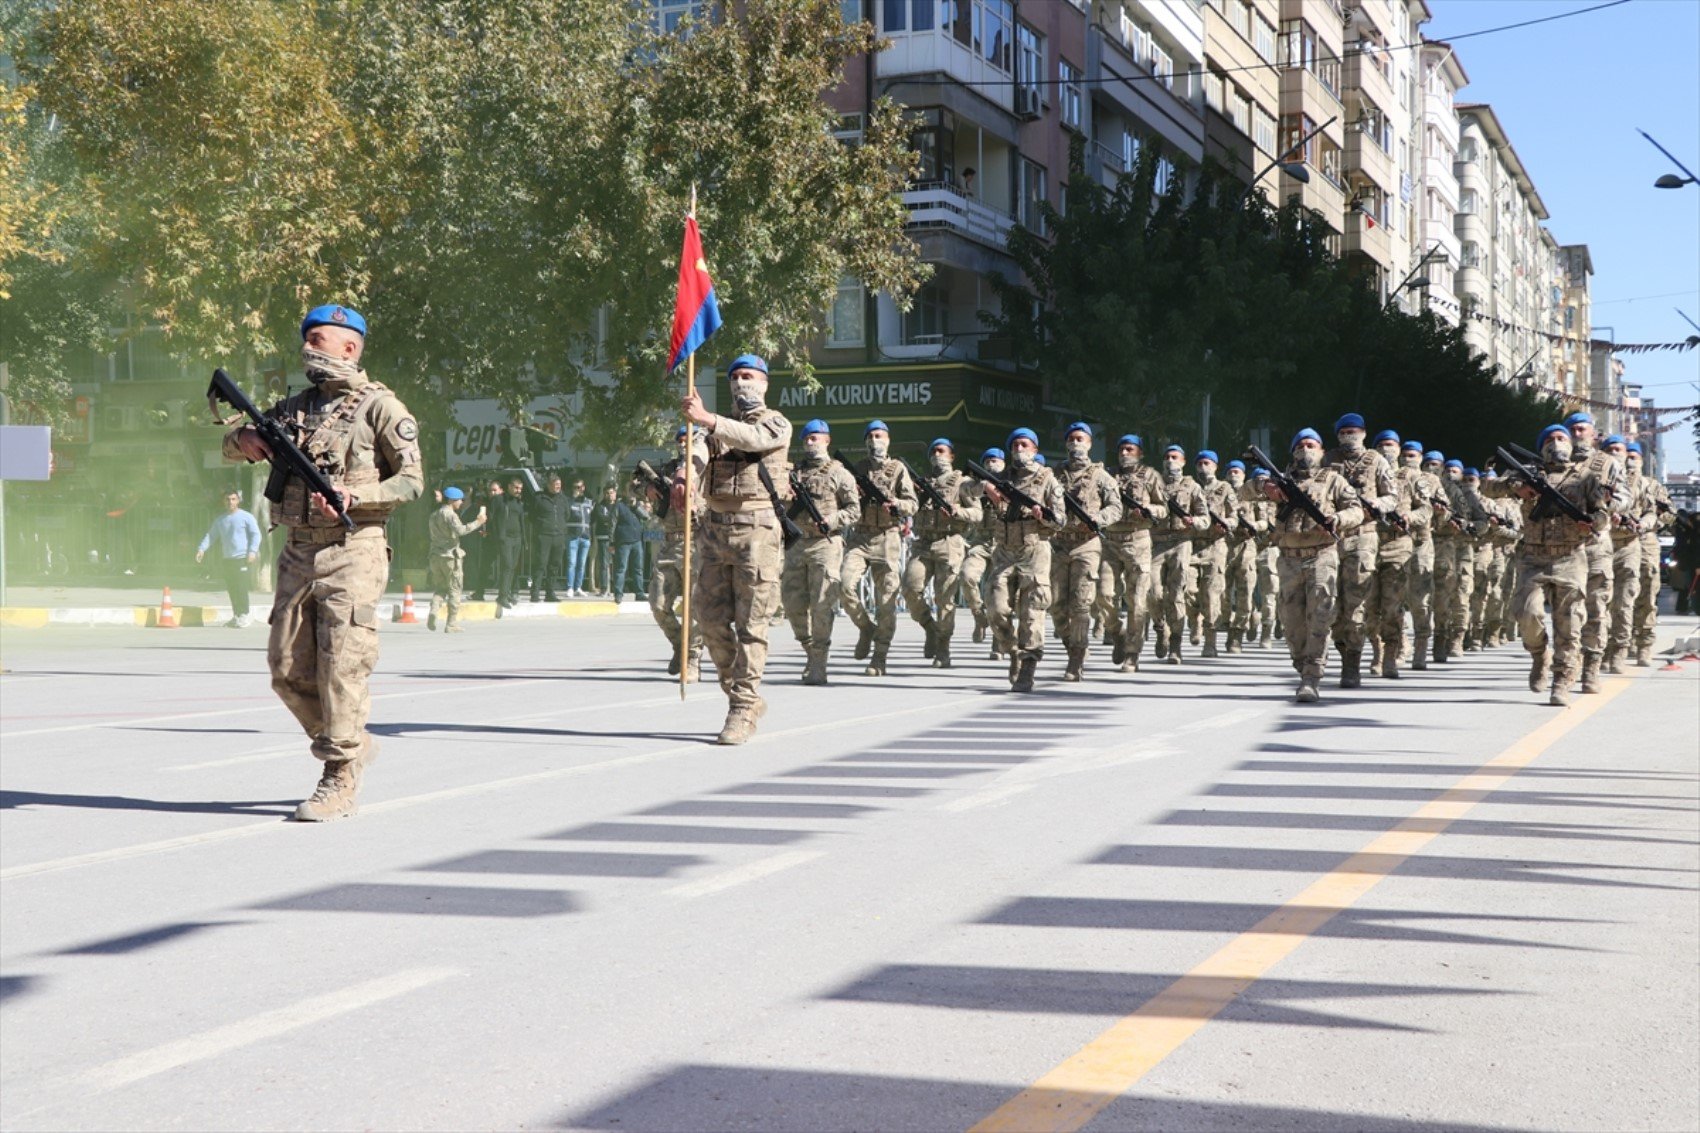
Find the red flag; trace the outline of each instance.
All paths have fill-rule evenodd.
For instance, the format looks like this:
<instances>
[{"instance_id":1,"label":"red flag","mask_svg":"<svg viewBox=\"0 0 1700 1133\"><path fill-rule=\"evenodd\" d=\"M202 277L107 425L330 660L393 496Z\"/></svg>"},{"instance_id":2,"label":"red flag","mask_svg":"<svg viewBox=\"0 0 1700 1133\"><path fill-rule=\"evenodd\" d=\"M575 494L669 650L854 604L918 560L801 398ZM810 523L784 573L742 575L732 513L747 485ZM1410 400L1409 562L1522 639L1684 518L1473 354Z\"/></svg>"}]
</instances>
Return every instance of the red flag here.
<instances>
[{"instance_id":1,"label":"red flag","mask_svg":"<svg viewBox=\"0 0 1700 1133\"><path fill-rule=\"evenodd\" d=\"M671 335L668 368L669 372L675 369L719 328L722 322L712 284L703 253L698 225L694 217L687 217L680 263L678 291Z\"/></svg>"}]
</instances>

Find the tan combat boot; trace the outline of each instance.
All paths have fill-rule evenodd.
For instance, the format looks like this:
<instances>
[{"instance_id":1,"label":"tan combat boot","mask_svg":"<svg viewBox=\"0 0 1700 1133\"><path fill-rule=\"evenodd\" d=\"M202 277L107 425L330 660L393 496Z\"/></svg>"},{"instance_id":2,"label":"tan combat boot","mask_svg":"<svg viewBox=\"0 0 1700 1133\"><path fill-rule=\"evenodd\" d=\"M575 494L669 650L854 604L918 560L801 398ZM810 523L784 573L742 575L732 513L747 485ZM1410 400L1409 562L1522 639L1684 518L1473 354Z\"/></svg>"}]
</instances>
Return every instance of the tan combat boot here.
<instances>
[{"instance_id":1,"label":"tan combat boot","mask_svg":"<svg viewBox=\"0 0 1700 1133\"><path fill-rule=\"evenodd\" d=\"M1411 669L1424 672L1428 666L1428 657L1429 639L1425 636L1417 636L1414 640L1414 645L1411 663Z\"/></svg>"},{"instance_id":2,"label":"tan combat boot","mask_svg":"<svg viewBox=\"0 0 1700 1133\"><path fill-rule=\"evenodd\" d=\"M1361 686L1361 669L1362 653L1361 649L1341 650L1342 673L1339 684L1341 688L1346 689L1357 688Z\"/></svg>"},{"instance_id":3,"label":"tan combat boot","mask_svg":"<svg viewBox=\"0 0 1700 1133\"><path fill-rule=\"evenodd\" d=\"M1602 691L1601 671L1602 659L1601 652L1584 652L1581 680L1581 691L1586 694L1596 694Z\"/></svg>"},{"instance_id":4,"label":"tan combat boot","mask_svg":"<svg viewBox=\"0 0 1700 1133\"><path fill-rule=\"evenodd\" d=\"M1650 667L1651 663L1651 644L1642 644L1637 647L1635 653L1635 665L1639 667Z\"/></svg>"},{"instance_id":5,"label":"tan combat boot","mask_svg":"<svg viewBox=\"0 0 1700 1133\"><path fill-rule=\"evenodd\" d=\"M1618 675L1624 672L1622 662L1624 651L1621 646L1611 645L1606 648L1601 663L1601 671L1606 674Z\"/></svg>"},{"instance_id":6,"label":"tan combat boot","mask_svg":"<svg viewBox=\"0 0 1700 1133\"><path fill-rule=\"evenodd\" d=\"M700 654L693 651L684 660L684 684L690 684L697 683L700 679Z\"/></svg>"},{"instance_id":7,"label":"tan combat boot","mask_svg":"<svg viewBox=\"0 0 1700 1133\"><path fill-rule=\"evenodd\" d=\"M1553 706L1564 707L1571 704L1571 686L1575 677L1574 671L1566 670L1555 670L1548 703Z\"/></svg>"},{"instance_id":8,"label":"tan combat boot","mask_svg":"<svg viewBox=\"0 0 1700 1133\"><path fill-rule=\"evenodd\" d=\"M1219 655L1217 645L1217 630L1211 626L1204 634L1203 645L1201 656L1205 658L1214 658Z\"/></svg>"},{"instance_id":9,"label":"tan combat boot","mask_svg":"<svg viewBox=\"0 0 1700 1133\"><path fill-rule=\"evenodd\" d=\"M1070 647L1068 653L1064 676L1064 682L1080 682L1083 678L1083 670L1085 649Z\"/></svg>"},{"instance_id":10,"label":"tan combat boot","mask_svg":"<svg viewBox=\"0 0 1700 1133\"><path fill-rule=\"evenodd\" d=\"M810 646L807 651L807 658L801 681L804 685L819 686L827 685L826 664L826 649L816 646Z\"/></svg>"},{"instance_id":11,"label":"tan combat boot","mask_svg":"<svg viewBox=\"0 0 1700 1133\"><path fill-rule=\"evenodd\" d=\"M716 743L722 745L739 745L745 743L754 734L756 726L755 714L748 708L734 707L729 712L721 732L717 735Z\"/></svg>"},{"instance_id":12,"label":"tan combat boot","mask_svg":"<svg viewBox=\"0 0 1700 1133\"><path fill-rule=\"evenodd\" d=\"M668 676L675 676L679 675L682 665L682 652L679 644L675 642L672 649L672 654L667 669Z\"/></svg>"},{"instance_id":13,"label":"tan combat boot","mask_svg":"<svg viewBox=\"0 0 1700 1133\"><path fill-rule=\"evenodd\" d=\"M1532 654L1532 662L1529 677L1529 686L1532 692L1537 694L1547 690L1551 675L1552 650L1548 648L1539 653Z\"/></svg>"},{"instance_id":14,"label":"tan combat boot","mask_svg":"<svg viewBox=\"0 0 1700 1133\"><path fill-rule=\"evenodd\" d=\"M942 669L952 668L950 645L949 639L941 639L934 655L933 662L934 667Z\"/></svg>"},{"instance_id":15,"label":"tan combat boot","mask_svg":"<svg viewBox=\"0 0 1700 1133\"><path fill-rule=\"evenodd\" d=\"M868 657L873 644L875 629L870 623L868 626L860 628L858 640L853 653L854 659L862 660Z\"/></svg>"},{"instance_id":16,"label":"tan combat boot","mask_svg":"<svg viewBox=\"0 0 1700 1133\"><path fill-rule=\"evenodd\" d=\"M294 815L296 822L324 822L352 816L357 812L357 794L361 776L361 760L332 760L324 762L321 777L313 794L296 808Z\"/></svg>"},{"instance_id":17,"label":"tan combat boot","mask_svg":"<svg viewBox=\"0 0 1700 1133\"><path fill-rule=\"evenodd\" d=\"M1320 700L1319 683L1315 678L1307 677L1302 677L1300 684L1295 694L1295 702L1300 703L1316 703Z\"/></svg>"},{"instance_id":18,"label":"tan combat boot","mask_svg":"<svg viewBox=\"0 0 1700 1133\"><path fill-rule=\"evenodd\" d=\"M922 623L924 634L923 655L924 659L931 660L935 657L937 649L936 623L932 622Z\"/></svg>"},{"instance_id":19,"label":"tan combat boot","mask_svg":"<svg viewBox=\"0 0 1700 1133\"><path fill-rule=\"evenodd\" d=\"M460 633L464 632L464 627L454 620L450 620L445 623L444 633Z\"/></svg>"},{"instance_id":20,"label":"tan combat boot","mask_svg":"<svg viewBox=\"0 0 1700 1133\"><path fill-rule=\"evenodd\" d=\"M1037 666L1043 651L1032 653L1019 653L1012 684L1012 692L1027 693L1033 691Z\"/></svg>"},{"instance_id":21,"label":"tan combat boot","mask_svg":"<svg viewBox=\"0 0 1700 1133\"><path fill-rule=\"evenodd\" d=\"M984 644L987 630L987 619L984 613L980 611L974 611L974 628L972 636L972 644Z\"/></svg>"},{"instance_id":22,"label":"tan combat boot","mask_svg":"<svg viewBox=\"0 0 1700 1133\"><path fill-rule=\"evenodd\" d=\"M1399 679L1400 675L1398 661L1400 652L1399 648L1384 647L1381 654L1380 675L1386 679Z\"/></svg>"},{"instance_id":23,"label":"tan combat boot","mask_svg":"<svg viewBox=\"0 0 1700 1133\"><path fill-rule=\"evenodd\" d=\"M884 649L878 649L872 655L867 666L864 670L864 676L886 676L886 665L887 655Z\"/></svg>"}]
</instances>

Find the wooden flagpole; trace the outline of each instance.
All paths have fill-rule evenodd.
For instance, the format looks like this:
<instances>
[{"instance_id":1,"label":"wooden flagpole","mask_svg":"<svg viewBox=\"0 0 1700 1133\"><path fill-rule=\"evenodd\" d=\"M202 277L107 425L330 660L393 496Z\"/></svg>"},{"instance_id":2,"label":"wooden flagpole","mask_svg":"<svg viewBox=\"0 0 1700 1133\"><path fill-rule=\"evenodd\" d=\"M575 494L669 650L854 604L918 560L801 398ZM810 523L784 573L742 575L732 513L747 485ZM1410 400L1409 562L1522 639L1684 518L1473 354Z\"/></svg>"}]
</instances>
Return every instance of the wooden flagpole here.
<instances>
[{"instance_id":1,"label":"wooden flagpole","mask_svg":"<svg viewBox=\"0 0 1700 1133\"><path fill-rule=\"evenodd\" d=\"M682 598L680 640L680 693L682 702L686 698L688 674L693 656L692 592L693 588L692 560L694 496L694 423L687 418L686 431L683 537L683 559L681 569ZM687 397L695 393L695 350L687 357L687 374L686 393ZM696 186L693 182L691 190L689 217L694 220L696 213Z\"/></svg>"}]
</instances>

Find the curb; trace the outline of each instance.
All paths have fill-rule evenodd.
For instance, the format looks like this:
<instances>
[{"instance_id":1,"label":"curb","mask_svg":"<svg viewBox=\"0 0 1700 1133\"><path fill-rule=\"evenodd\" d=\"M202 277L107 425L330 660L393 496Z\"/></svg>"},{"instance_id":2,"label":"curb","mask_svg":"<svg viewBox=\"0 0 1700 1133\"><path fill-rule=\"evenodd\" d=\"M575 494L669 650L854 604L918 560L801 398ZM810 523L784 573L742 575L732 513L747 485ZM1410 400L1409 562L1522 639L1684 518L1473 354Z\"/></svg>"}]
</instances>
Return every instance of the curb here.
<instances>
[{"instance_id":1,"label":"curb","mask_svg":"<svg viewBox=\"0 0 1700 1133\"><path fill-rule=\"evenodd\" d=\"M36 629L52 625L158 627L159 606L144 606L47 608L43 607L0 607L0 628ZM524 603L503 612L501 620L513 619L610 617L650 613L646 602L626 601L617 605L609 600L596 602ZM179 625L186 628L220 627L233 616L230 607L208 606L175 606ZM463 621L498 621L495 602L470 602L462 604L460 616ZM401 613L402 601L384 602L385 620L395 624ZM265 625L264 609L255 609L255 625Z\"/></svg>"}]
</instances>

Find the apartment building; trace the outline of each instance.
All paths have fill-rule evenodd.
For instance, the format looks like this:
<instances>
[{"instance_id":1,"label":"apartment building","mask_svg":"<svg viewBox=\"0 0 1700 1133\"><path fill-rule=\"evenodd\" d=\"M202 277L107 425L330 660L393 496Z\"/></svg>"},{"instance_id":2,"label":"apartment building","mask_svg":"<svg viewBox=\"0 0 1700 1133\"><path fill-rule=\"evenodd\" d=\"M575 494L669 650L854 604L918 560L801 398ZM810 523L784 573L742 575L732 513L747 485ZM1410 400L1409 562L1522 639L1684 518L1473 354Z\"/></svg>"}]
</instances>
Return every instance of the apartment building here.
<instances>
[{"instance_id":1,"label":"apartment building","mask_svg":"<svg viewBox=\"0 0 1700 1133\"><path fill-rule=\"evenodd\" d=\"M1276 160L1281 112L1281 87L1279 70L1280 0L1203 0L1205 153L1249 185L1254 177L1267 197L1278 188L1278 176L1272 168Z\"/></svg>"},{"instance_id":2,"label":"apartment building","mask_svg":"<svg viewBox=\"0 0 1700 1133\"><path fill-rule=\"evenodd\" d=\"M1429 281L1427 287L1401 297L1408 311L1427 309L1454 326L1460 321L1460 305L1454 282L1460 261L1460 247L1456 224L1460 196L1457 167L1460 127L1454 104L1458 94L1470 80L1450 44L1427 40L1420 49L1418 73L1418 109L1412 128L1417 154L1415 199L1417 243L1430 259L1420 275Z\"/></svg>"},{"instance_id":3,"label":"apartment building","mask_svg":"<svg viewBox=\"0 0 1700 1133\"><path fill-rule=\"evenodd\" d=\"M1560 246L1558 253L1560 284L1560 340L1552 343L1553 387L1557 392L1580 395L1586 392L1589 381L1589 345L1591 338L1591 276L1594 271L1588 244Z\"/></svg>"},{"instance_id":4,"label":"apartment building","mask_svg":"<svg viewBox=\"0 0 1700 1133\"><path fill-rule=\"evenodd\" d=\"M1342 98L1343 84L1342 50L1346 25L1345 8L1335 0L1281 0L1281 20L1277 50L1281 112L1277 149L1305 166L1309 179L1302 181L1283 171L1279 179L1282 201L1297 196L1301 204L1318 214L1330 230L1329 242L1335 252L1343 252L1341 240L1347 196L1343 162L1347 118Z\"/></svg>"}]
</instances>

